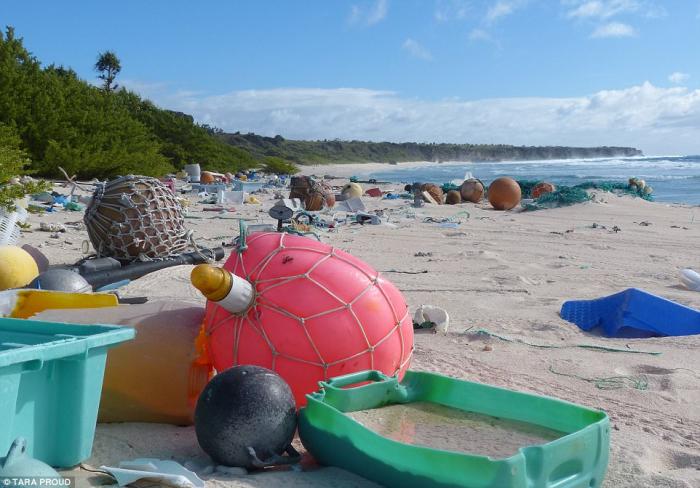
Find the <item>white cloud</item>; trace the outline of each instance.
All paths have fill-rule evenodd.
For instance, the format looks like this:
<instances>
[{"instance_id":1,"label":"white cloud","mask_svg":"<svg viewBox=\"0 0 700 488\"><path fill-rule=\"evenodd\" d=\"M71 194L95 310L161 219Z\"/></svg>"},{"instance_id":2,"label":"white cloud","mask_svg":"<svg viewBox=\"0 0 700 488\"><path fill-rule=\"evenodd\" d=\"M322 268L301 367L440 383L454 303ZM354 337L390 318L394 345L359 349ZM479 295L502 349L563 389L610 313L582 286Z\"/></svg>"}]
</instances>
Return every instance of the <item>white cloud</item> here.
<instances>
[{"instance_id":1,"label":"white cloud","mask_svg":"<svg viewBox=\"0 0 700 488\"><path fill-rule=\"evenodd\" d=\"M509 15L513 13L518 5L516 1L499 0L493 5L489 8L486 14L485 18L487 22L493 22L501 18Z\"/></svg>"},{"instance_id":2,"label":"white cloud","mask_svg":"<svg viewBox=\"0 0 700 488\"><path fill-rule=\"evenodd\" d=\"M350 24L356 24L373 25L382 21L386 16L388 12L388 0L376 0L373 4L367 8L363 8L357 5L352 5L349 20Z\"/></svg>"},{"instance_id":3,"label":"white cloud","mask_svg":"<svg viewBox=\"0 0 700 488\"><path fill-rule=\"evenodd\" d=\"M469 39L476 41L492 41L493 39L491 35L486 31L482 29L477 29L472 30L469 34Z\"/></svg>"},{"instance_id":4,"label":"white cloud","mask_svg":"<svg viewBox=\"0 0 700 488\"><path fill-rule=\"evenodd\" d=\"M469 3L465 0L437 0L436 7L434 13L434 18L440 22L446 22L452 20L462 20L468 17L470 8Z\"/></svg>"},{"instance_id":5,"label":"white cloud","mask_svg":"<svg viewBox=\"0 0 700 488\"><path fill-rule=\"evenodd\" d=\"M604 24L595 29L595 30L591 35L592 38L609 38L613 37L617 38L622 37L632 37L636 35L635 29L630 25L618 22L609 22L611 23Z\"/></svg>"},{"instance_id":6,"label":"white cloud","mask_svg":"<svg viewBox=\"0 0 700 488\"><path fill-rule=\"evenodd\" d=\"M324 89L299 88L237 91L215 96L171 94L163 92L153 99L163 107L192 114L200 122L220 127L231 132L240 131L272 136L279 134L291 139L333 139L387 141L502 143L521 145L567 145L578 146L625 145L638 147L649 153L700 153L700 143L696 135L700 132L700 91L681 87L660 88L647 83L625 89L601 91L589 96L565 98L508 98L465 101L455 100L429 101L403 98L392 92L352 88Z\"/></svg>"},{"instance_id":7,"label":"white cloud","mask_svg":"<svg viewBox=\"0 0 700 488\"><path fill-rule=\"evenodd\" d=\"M686 73L679 72L675 72L668 76L668 80L672 83L677 84L681 84L687 81L690 77L690 75Z\"/></svg>"},{"instance_id":8,"label":"white cloud","mask_svg":"<svg viewBox=\"0 0 700 488\"><path fill-rule=\"evenodd\" d=\"M415 57L420 59L429 61L432 60L432 55L430 51L418 42L411 38L407 38L402 45L402 48Z\"/></svg>"},{"instance_id":9,"label":"white cloud","mask_svg":"<svg viewBox=\"0 0 700 488\"><path fill-rule=\"evenodd\" d=\"M591 22L598 25L591 37L597 38L608 37L626 37L637 35L635 30L632 26L613 20L622 16L628 17L643 17L649 19L657 19L668 15L664 6L655 0L560 0L566 11L566 17L574 20Z\"/></svg>"},{"instance_id":10,"label":"white cloud","mask_svg":"<svg viewBox=\"0 0 700 488\"><path fill-rule=\"evenodd\" d=\"M565 2L571 7L566 16L573 18L594 18L607 19L616 15L623 13L635 12L641 8L641 3L637 0L593 0L591 1Z\"/></svg>"}]
</instances>

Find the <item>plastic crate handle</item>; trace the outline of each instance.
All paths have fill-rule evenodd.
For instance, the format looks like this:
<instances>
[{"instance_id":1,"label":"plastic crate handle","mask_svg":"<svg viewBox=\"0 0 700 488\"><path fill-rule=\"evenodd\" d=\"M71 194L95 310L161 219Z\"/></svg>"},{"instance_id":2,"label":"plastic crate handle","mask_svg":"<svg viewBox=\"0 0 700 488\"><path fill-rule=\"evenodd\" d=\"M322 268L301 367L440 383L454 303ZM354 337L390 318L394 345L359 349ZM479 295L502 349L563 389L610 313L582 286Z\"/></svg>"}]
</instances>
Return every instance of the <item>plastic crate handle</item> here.
<instances>
[{"instance_id":1,"label":"plastic crate handle","mask_svg":"<svg viewBox=\"0 0 700 488\"><path fill-rule=\"evenodd\" d=\"M328 379L327 381L322 382L322 386L327 387L341 388L352 385L369 381L376 382L384 382L391 381L393 378L386 375L380 371L374 370L367 370L365 371L357 372Z\"/></svg>"}]
</instances>

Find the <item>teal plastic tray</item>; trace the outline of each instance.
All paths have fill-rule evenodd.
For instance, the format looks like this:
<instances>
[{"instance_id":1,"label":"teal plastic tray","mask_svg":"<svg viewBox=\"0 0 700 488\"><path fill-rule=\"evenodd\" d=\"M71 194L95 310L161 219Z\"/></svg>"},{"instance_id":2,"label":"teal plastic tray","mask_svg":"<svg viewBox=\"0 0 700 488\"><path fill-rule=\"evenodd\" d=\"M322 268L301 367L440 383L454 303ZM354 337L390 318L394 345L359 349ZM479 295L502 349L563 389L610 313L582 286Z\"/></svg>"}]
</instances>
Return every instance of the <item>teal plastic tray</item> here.
<instances>
[{"instance_id":1,"label":"teal plastic tray","mask_svg":"<svg viewBox=\"0 0 700 488\"><path fill-rule=\"evenodd\" d=\"M482 488L593 488L601 486L607 466L609 451L609 420L605 413L556 399L518 392L429 373L408 371L401 382L375 370L334 378L320 384L321 390L307 396L308 405L300 410L299 433L303 444L320 463L340 467L388 487L417 488L441 487ZM382 436L357 422L344 413L412 402L429 402L466 411L532 424L562 432L564 436L543 444L524 447L510 457L497 459L460 452L434 449L400 442ZM363 386L347 387L372 380Z\"/></svg>"},{"instance_id":2,"label":"teal plastic tray","mask_svg":"<svg viewBox=\"0 0 700 488\"><path fill-rule=\"evenodd\" d=\"M108 347L134 338L135 331L130 328L101 325L80 325L13 319L0 319L0 453L6 453L15 438L24 436L28 445L28 454L55 467L67 467L74 466L90 456L92 447Z\"/></svg>"}]
</instances>

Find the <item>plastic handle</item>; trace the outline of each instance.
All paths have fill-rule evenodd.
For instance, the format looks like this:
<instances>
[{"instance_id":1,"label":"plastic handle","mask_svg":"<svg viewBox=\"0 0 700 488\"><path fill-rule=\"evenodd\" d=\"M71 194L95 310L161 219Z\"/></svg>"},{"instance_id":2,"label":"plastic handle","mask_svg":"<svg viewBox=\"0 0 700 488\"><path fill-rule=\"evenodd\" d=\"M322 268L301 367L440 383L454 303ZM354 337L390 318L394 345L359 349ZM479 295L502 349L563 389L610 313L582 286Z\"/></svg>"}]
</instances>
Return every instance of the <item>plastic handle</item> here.
<instances>
[{"instance_id":1,"label":"plastic handle","mask_svg":"<svg viewBox=\"0 0 700 488\"><path fill-rule=\"evenodd\" d=\"M323 383L326 386L340 388L358 383L369 381L380 382L390 381L392 378L387 376L381 372L376 370L369 370L358 372L332 378Z\"/></svg>"}]
</instances>

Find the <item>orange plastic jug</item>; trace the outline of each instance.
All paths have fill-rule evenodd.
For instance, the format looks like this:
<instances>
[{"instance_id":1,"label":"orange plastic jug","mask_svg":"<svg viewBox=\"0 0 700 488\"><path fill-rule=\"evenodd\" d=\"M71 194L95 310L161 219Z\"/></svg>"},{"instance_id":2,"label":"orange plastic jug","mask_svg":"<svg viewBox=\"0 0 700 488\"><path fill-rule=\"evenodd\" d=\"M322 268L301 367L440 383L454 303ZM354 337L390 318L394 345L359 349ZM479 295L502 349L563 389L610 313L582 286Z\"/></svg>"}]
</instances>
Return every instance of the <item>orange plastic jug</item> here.
<instances>
[{"instance_id":1,"label":"orange plastic jug","mask_svg":"<svg viewBox=\"0 0 700 488\"><path fill-rule=\"evenodd\" d=\"M193 413L197 398L211 376L212 368L196 344L204 314L204 308L180 303L163 301L144 304L84 310L48 310L34 317L38 320L60 321L87 324L99 323L130 326L136 329L135 339L110 352L107 362L98 418L99 422L150 422L189 425L193 423Z\"/></svg>"}]
</instances>

